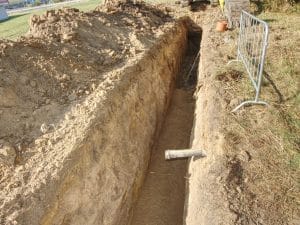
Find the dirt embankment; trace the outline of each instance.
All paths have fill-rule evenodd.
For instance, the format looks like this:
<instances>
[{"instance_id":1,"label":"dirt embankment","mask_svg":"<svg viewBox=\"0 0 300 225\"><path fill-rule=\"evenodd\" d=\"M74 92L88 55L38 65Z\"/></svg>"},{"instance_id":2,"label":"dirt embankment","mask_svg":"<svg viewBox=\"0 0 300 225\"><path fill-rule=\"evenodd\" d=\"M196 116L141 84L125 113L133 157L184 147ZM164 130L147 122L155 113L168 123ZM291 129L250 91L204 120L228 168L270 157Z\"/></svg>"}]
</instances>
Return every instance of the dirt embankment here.
<instances>
[{"instance_id":1,"label":"dirt embankment","mask_svg":"<svg viewBox=\"0 0 300 225\"><path fill-rule=\"evenodd\" d=\"M91 13L82 13L73 9L50 11L44 15L32 17L29 35L17 42L0 41L0 203L0 224L126 224L142 183L153 143L164 117L186 45L187 30L185 22L175 23L166 12L143 4L132 5L120 4L116 6L100 7ZM289 167L291 157L287 153L285 139L269 126L275 122L289 135L294 135L295 125L291 126L291 115L286 114L283 104L278 109L283 118L274 116L278 112L274 107L245 109L234 115L228 113L241 99L240 93L249 87L244 85L242 70L228 70L225 66L228 60L235 57L235 32L216 33L214 25L220 15L218 10L201 4L192 8L197 12L189 12L175 7L174 16L190 15L203 30L198 80L195 93L196 103L194 124L190 148L206 150L207 157L202 159L191 158L188 168L184 222L188 225L211 224L298 224L297 211L297 173ZM298 139L293 136L292 148L299 145ZM293 83L293 92L297 97L298 86ZM288 130L282 121L288 125Z\"/></svg>"},{"instance_id":2,"label":"dirt embankment","mask_svg":"<svg viewBox=\"0 0 300 225\"><path fill-rule=\"evenodd\" d=\"M230 111L244 100L252 99L254 95L254 89L242 64L227 66L228 61L236 58L236 43L238 31L229 31L222 33L215 32L215 22L221 14L215 9L207 8L203 14L193 13L193 18L203 29L198 85L195 92L196 104L193 142L192 147L196 149L204 149L207 153L207 157L199 160L191 160L189 166L189 176L186 209L186 224L190 225L207 224L232 224L243 225L247 224L290 225L299 224L299 168L299 160L297 160L299 153L299 128L296 124L299 119L297 96L299 92L299 79L295 77L300 67L295 61L298 54L294 43L299 39L294 25L289 22L299 19L298 15L284 17L280 15L267 15L271 33L265 67L266 71L262 89L261 98L269 103L269 107L254 106L243 108L234 114Z\"/></svg>"},{"instance_id":3,"label":"dirt embankment","mask_svg":"<svg viewBox=\"0 0 300 225\"><path fill-rule=\"evenodd\" d=\"M99 9L89 13L82 13L75 9L51 10L40 16L33 16L31 20L31 27L28 36L33 38L23 38L18 42L11 42L1 41L1 59L0 63L1 79L1 96L0 100L1 108L1 119L0 123L1 131L0 137L2 142L7 141L14 145L23 141L25 145L31 143L32 139L43 134L40 128L44 122L46 133L47 128L52 129L54 124L58 121L68 105L80 100L91 93L106 77L105 72L126 64L128 60L136 57L155 42L157 36L162 34L161 26L172 19L155 8L150 10L145 7L130 8L125 5L107 14ZM12 123L9 121L17 121Z\"/></svg>"},{"instance_id":4,"label":"dirt embankment","mask_svg":"<svg viewBox=\"0 0 300 225\"><path fill-rule=\"evenodd\" d=\"M201 29L197 26L189 21L187 40L187 46L185 54L181 64L181 68L177 76L174 92L170 95L171 102L161 129L153 147L149 164L145 179L141 188L137 202L134 207L132 219L129 224L134 225L146 224L149 225L183 225L183 216L185 193L187 159L173 160L165 161L165 149L185 149L189 148L191 131L194 119L194 103L193 95L197 77L197 64L199 60L199 52L201 37Z\"/></svg>"},{"instance_id":5,"label":"dirt embankment","mask_svg":"<svg viewBox=\"0 0 300 225\"><path fill-rule=\"evenodd\" d=\"M73 9L50 11L41 16L34 16L31 21L31 27L28 37L22 39L17 42L1 41L0 82L0 109L1 115L0 126L1 168L0 175L1 183L0 190L1 224L51 224L55 223L72 224L92 224L96 223L113 224L125 223L141 182L146 167L155 133L160 125L169 101L169 93L172 88L185 46L185 27L183 23L176 24L164 11L142 4L133 7L129 4L122 4L117 7L108 9L100 7L93 12L83 13Z\"/></svg>"}]
</instances>

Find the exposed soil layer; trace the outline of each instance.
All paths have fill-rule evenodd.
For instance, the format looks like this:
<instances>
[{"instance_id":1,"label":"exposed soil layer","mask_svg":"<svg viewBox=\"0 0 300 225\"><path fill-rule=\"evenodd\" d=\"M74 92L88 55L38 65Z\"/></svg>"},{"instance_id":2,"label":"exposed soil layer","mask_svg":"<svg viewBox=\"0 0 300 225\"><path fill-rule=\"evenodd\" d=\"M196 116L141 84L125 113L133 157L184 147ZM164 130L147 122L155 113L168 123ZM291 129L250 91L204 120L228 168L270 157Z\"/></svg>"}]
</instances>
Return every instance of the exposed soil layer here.
<instances>
[{"instance_id":1,"label":"exposed soil layer","mask_svg":"<svg viewBox=\"0 0 300 225\"><path fill-rule=\"evenodd\" d=\"M175 89L172 98L171 105L165 119L161 132L153 150L148 170L145 181L141 189L139 199L133 211L133 216L131 225L138 225L142 224L153 225L182 225L183 221L183 214L185 194L186 159L180 160L166 161L164 158L164 151L167 149L184 149L189 147L189 141L193 120L193 105L192 90Z\"/></svg>"},{"instance_id":2,"label":"exposed soil layer","mask_svg":"<svg viewBox=\"0 0 300 225\"><path fill-rule=\"evenodd\" d=\"M32 17L31 30L27 38L23 38L17 42L1 41L0 81L1 85L0 95L1 117L0 123L1 133L1 167L0 220L2 224L125 224L142 179L149 157L155 134L160 126L169 102L170 95L186 44L186 29L183 20L176 23L165 12L153 7L142 4L132 5L122 4L112 9L98 9L92 13L82 13L72 9L51 11L39 17Z\"/></svg>"},{"instance_id":3,"label":"exposed soil layer","mask_svg":"<svg viewBox=\"0 0 300 225\"><path fill-rule=\"evenodd\" d=\"M275 21L271 15L269 23L278 25L271 28L270 54L274 59L267 58L266 68L274 66L271 74L273 81L265 82L261 96L270 103L271 107L250 107L231 115L230 110L241 101L252 96L253 87L246 85L249 81L242 68L226 68L227 61L235 57L237 32L231 31L220 33L215 32L215 25L221 14L219 10L201 3L193 5L193 12L177 7L154 7L143 4L130 5L122 3L98 8L94 12L82 13L75 9L52 10L41 16L34 16L31 21L31 28L27 37L15 42L0 40L0 224L11 225L84 224L126 225L131 217L134 224L146 224L229 225L265 224L270 225L299 225L299 131L299 75L298 53L294 43L300 38L293 24L298 24L299 16L283 18L280 13ZM190 16L203 30L198 79L194 76L198 61L189 76L189 70L197 52L190 44L187 52L193 56L184 56L187 45L188 28L196 26L186 19L174 22L179 16ZM162 151L173 146L179 148L188 147L204 150L208 157L188 160L188 175L183 175L185 161L163 161ZM188 89L196 80L194 117L192 111L192 91ZM184 70L174 83L183 60ZM193 126L190 147L188 141L191 122ZM154 148L148 173L145 179L151 152Z\"/></svg>"},{"instance_id":4,"label":"exposed soil layer","mask_svg":"<svg viewBox=\"0 0 300 225\"><path fill-rule=\"evenodd\" d=\"M218 10L207 7L200 17L198 13L193 14L196 23L200 24L204 31L201 48L201 58L199 68L199 78L195 93L196 101L194 132L192 147L202 149L207 152L207 157L200 160L191 160L189 166L189 177L186 208L186 224L191 225L207 224L212 225L226 225L230 224L243 225L261 224L272 225L294 225L299 224L299 135L299 101L299 64L296 60L299 53L297 43L299 36L296 28L299 24L291 22L299 19L299 14L288 15L280 13L271 15L265 14L258 17L266 16L270 27L270 36L265 67L265 79L262 89L261 98L269 103L269 107L254 106L243 108L234 114L230 111L244 100L248 100L254 98L254 89L242 64L227 66L228 61L236 58L236 41L238 37L238 31L215 32L215 23L221 14Z\"/></svg>"},{"instance_id":5,"label":"exposed soil layer","mask_svg":"<svg viewBox=\"0 0 300 225\"><path fill-rule=\"evenodd\" d=\"M38 137L54 129L57 123L64 118L64 114L69 106L83 99L96 89L99 83L106 79L105 72L121 67L142 53L154 43L158 36L162 34L165 25L173 20L166 14L155 7L146 6L142 4L134 6L124 4L114 8L107 12L106 8L100 7L93 12L87 13L80 12L75 9L67 9L51 10L42 15L32 17L30 30L27 38L23 38L18 42L0 41L1 58L0 63L0 112L1 116L0 125L1 130L0 143L10 149L21 143L25 148L32 143ZM9 121L17 121L12 123Z\"/></svg>"},{"instance_id":6,"label":"exposed soil layer","mask_svg":"<svg viewBox=\"0 0 300 225\"><path fill-rule=\"evenodd\" d=\"M183 224L183 215L185 195L185 186L187 161L186 159L166 161L164 157L165 150L170 149L185 149L189 148L191 131L194 118L194 101L193 96L194 86L196 82L197 74L197 67L199 59L198 55L201 35L200 30L197 32L189 32L188 37L188 41L187 52L183 62L181 70L177 77L177 84L174 91L168 112L166 116L159 135L154 147L152 151L150 163L144 184L141 189L137 203L134 208L131 225L138 225L142 224L153 225L179 225Z\"/></svg>"}]
</instances>

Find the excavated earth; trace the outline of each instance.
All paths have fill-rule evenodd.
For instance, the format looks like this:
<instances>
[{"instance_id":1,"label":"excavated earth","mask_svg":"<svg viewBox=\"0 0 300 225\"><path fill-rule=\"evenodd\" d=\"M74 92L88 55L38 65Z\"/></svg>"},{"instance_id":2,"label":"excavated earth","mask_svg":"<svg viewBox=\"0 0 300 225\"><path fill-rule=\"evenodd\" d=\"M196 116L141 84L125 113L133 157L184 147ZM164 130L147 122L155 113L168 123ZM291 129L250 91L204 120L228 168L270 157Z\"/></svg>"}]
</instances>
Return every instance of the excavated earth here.
<instances>
[{"instance_id":1,"label":"excavated earth","mask_svg":"<svg viewBox=\"0 0 300 225\"><path fill-rule=\"evenodd\" d=\"M43 15L31 17L29 33L17 41L0 40L0 224L45 225L55 224L66 225L98 224L109 225L177 225L280 224L298 224L294 223L275 222L285 217L279 210L270 215L264 211L260 214L260 199L251 202L252 212L239 207L245 204L242 193L249 184L244 183L247 153L243 152L233 156L229 149L225 130L227 121L225 117L236 102L227 101L228 90L216 76L228 61L228 49L222 47L226 45L234 46L235 39L229 33L215 33L214 26L220 14L217 9L201 4L193 8L194 12L174 6L120 3L114 5L97 7L94 11L85 13L69 8L48 11ZM167 149L189 149L202 149L208 157L165 161L163 152Z\"/></svg>"},{"instance_id":2,"label":"excavated earth","mask_svg":"<svg viewBox=\"0 0 300 225\"><path fill-rule=\"evenodd\" d=\"M27 36L16 42L2 40L0 44L1 60L0 100L1 118L0 122L1 168L0 172L1 186L0 206L1 224L116 224L125 223L131 205L136 196L146 167L155 133L160 125L169 102L169 97L184 49L186 28L183 21L176 22L165 12L154 7L141 4L134 6L124 4L114 8L99 7L92 12L84 13L74 9L51 10L40 16L32 16L30 23L30 30Z\"/></svg>"}]
</instances>

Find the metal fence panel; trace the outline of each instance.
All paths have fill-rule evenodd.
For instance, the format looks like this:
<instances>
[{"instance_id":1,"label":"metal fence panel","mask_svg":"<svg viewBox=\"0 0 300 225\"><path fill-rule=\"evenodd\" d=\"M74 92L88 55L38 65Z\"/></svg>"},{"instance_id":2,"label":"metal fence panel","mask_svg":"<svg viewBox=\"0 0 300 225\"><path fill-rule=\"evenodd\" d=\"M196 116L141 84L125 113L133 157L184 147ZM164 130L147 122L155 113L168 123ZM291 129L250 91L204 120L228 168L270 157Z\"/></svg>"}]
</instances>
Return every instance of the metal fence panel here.
<instances>
[{"instance_id":1,"label":"metal fence panel","mask_svg":"<svg viewBox=\"0 0 300 225\"><path fill-rule=\"evenodd\" d=\"M240 21L240 29L238 43L237 59L233 61L241 61L244 65L246 69L250 79L256 91L256 95L254 100L248 101L243 102L233 110L233 112L245 105L254 104L258 104L267 105L267 103L259 100L259 98L263 73L263 68L265 60L266 53L268 42L269 31L268 24L264 21L259 19L245 11L242 11Z\"/></svg>"}]
</instances>

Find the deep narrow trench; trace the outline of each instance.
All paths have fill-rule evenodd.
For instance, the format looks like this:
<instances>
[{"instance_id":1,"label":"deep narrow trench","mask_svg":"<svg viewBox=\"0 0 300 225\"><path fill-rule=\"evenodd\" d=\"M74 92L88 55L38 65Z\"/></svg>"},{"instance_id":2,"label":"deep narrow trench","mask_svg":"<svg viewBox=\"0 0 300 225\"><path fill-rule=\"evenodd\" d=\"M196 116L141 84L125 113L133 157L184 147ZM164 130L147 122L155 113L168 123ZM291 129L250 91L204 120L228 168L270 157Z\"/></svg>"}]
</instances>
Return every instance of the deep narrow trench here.
<instances>
[{"instance_id":1,"label":"deep narrow trench","mask_svg":"<svg viewBox=\"0 0 300 225\"><path fill-rule=\"evenodd\" d=\"M186 159L181 160L165 161L164 156L164 151L168 149L182 149L189 148L190 137L193 124L194 105L193 94L196 81L199 61L199 52L201 37L201 33L200 29L188 32L188 42L186 54L182 63L180 72L178 75L170 106L167 113L164 123L161 129L160 134L152 151L151 159L146 176L145 180L140 192L138 201L134 207L131 225L183 225L183 216L185 193L185 180L187 163Z\"/></svg>"}]
</instances>

